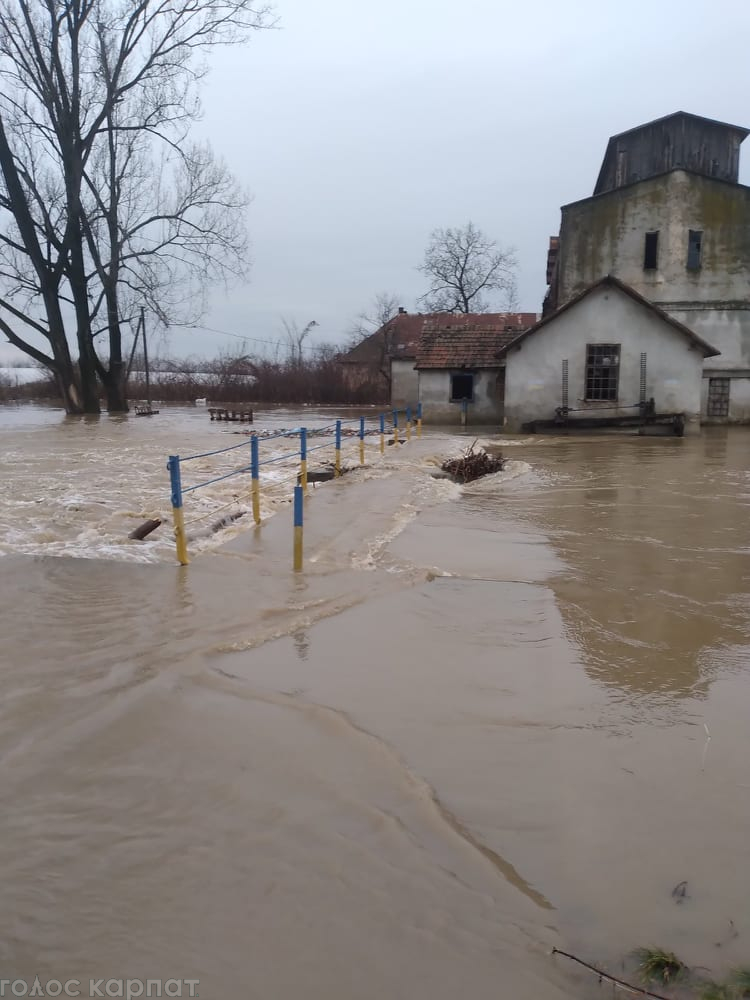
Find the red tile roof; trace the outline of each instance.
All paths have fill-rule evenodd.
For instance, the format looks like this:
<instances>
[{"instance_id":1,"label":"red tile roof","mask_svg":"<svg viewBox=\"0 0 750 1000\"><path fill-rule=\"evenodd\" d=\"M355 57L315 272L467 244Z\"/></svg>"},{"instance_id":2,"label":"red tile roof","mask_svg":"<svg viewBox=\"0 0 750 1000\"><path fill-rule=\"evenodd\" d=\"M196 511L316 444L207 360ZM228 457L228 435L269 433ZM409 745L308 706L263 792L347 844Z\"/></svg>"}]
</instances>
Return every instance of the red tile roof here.
<instances>
[{"instance_id":1,"label":"red tile roof","mask_svg":"<svg viewBox=\"0 0 750 1000\"><path fill-rule=\"evenodd\" d=\"M475 368L499 368L498 352L525 330L537 322L537 313L495 313L494 314L444 315L427 318L431 320L425 324L416 355L416 369Z\"/></svg>"},{"instance_id":2,"label":"red tile roof","mask_svg":"<svg viewBox=\"0 0 750 1000\"><path fill-rule=\"evenodd\" d=\"M344 364L380 364L383 356L383 338L387 337L390 358L416 359L424 334L438 329L455 334L470 327L502 335L494 350L498 350L510 339L537 322L538 316L534 313L496 313L464 315L447 313L409 314L397 314L386 324L347 352L339 356L338 361ZM509 336L504 335L510 330Z\"/></svg>"}]
</instances>

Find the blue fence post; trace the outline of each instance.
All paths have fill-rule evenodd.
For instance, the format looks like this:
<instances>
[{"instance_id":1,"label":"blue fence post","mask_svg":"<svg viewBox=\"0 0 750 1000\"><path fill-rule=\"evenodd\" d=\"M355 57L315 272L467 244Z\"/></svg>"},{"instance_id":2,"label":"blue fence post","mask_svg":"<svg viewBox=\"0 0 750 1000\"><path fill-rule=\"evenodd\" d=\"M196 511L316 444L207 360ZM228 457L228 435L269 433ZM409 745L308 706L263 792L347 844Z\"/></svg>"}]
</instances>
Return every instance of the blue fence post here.
<instances>
[{"instance_id":1,"label":"blue fence post","mask_svg":"<svg viewBox=\"0 0 750 1000\"><path fill-rule=\"evenodd\" d=\"M381 413L379 417L380 441L380 448L381 456L385 451L385 414Z\"/></svg>"},{"instance_id":2,"label":"blue fence post","mask_svg":"<svg viewBox=\"0 0 750 1000\"><path fill-rule=\"evenodd\" d=\"M295 486L294 491L294 502L293 506L294 518L293 567L295 572L301 571L303 567L303 511L304 505L303 501L304 495L303 490L301 486Z\"/></svg>"},{"instance_id":3,"label":"blue fence post","mask_svg":"<svg viewBox=\"0 0 750 1000\"><path fill-rule=\"evenodd\" d=\"M365 465L365 418L360 416L359 431L359 449L360 465Z\"/></svg>"},{"instance_id":4,"label":"blue fence post","mask_svg":"<svg viewBox=\"0 0 750 1000\"><path fill-rule=\"evenodd\" d=\"M307 494L308 487L307 472L307 429L303 426L300 430L300 484L305 495Z\"/></svg>"},{"instance_id":5,"label":"blue fence post","mask_svg":"<svg viewBox=\"0 0 750 1000\"><path fill-rule=\"evenodd\" d=\"M259 482L259 443L257 435L252 435L251 440L251 476L252 506L253 518L256 525L261 524L260 507Z\"/></svg>"},{"instance_id":6,"label":"blue fence post","mask_svg":"<svg viewBox=\"0 0 750 1000\"><path fill-rule=\"evenodd\" d=\"M417 403L417 437L421 437L422 427L422 405L421 401Z\"/></svg>"},{"instance_id":7,"label":"blue fence post","mask_svg":"<svg viewBox=\"0 0 750 1000\"><path fill-rule=\"evenodd\" d=\"M189 561L188 557L185 531L179 456L174 455L169 457L167 468L170 474L171 498L177 558L180 565L188 565Z\"/></svg>"},{"instance_id":8,"label":"blue fence post","mask_svg":"<svg viewBox=\"0 0 750 1000\"><path fill-rule=\"evenodd\" d=\"M398 433L398 410L393 410L393 428L394 440L393 442L394 446L398 446L399 442Z\"/></svg>"},{"instance_id":9,"label":"blue fence post","mask_svg":"<svg viewBox=\"0 0 750 1000\"><path fill-rule=\"evenodd\" d=\"M335 430L335 476L339 477L341 473L341 420L337 420Z\"/></svg>"}]
</instances>

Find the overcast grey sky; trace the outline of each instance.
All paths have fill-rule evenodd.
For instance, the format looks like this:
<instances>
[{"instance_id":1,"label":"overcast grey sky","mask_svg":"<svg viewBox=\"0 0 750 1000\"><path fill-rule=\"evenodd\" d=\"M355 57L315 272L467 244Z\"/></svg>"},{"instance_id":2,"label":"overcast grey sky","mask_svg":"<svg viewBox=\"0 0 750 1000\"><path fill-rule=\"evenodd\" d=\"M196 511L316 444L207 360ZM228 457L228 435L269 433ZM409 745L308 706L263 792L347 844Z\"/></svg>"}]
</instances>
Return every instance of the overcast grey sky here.
<instances>
[{"instance_id":1,"label":"overcast grey sky","mask_svg":"<svg viewBox=\"0 0 750 1000\"><path fill-rule=\"evenodd\" d=\"M560 205L591 194L609 135L679 109L750 126L750 0L636 0L616 5L594 0L462 0L276 0L279 29L258 34L242 49L225 50L215 60L204 95L205 116L200 128L254 196L249 215L254 263L249 284L215 296L205 325L263 341L279 338L282 315L303 325L316 319L315 342L343 340L353 317L381 290L396 293L410 311L425 284L416 269L431 229L472 221L493 238L518 250L520 309L539 312L543 296L548 237L558 231ZM239 342L211 332L172 332L168 344L173 354L212 354ZM741 181L750 183L750 139L744 151Z\"/></svg>"}]
</instances>

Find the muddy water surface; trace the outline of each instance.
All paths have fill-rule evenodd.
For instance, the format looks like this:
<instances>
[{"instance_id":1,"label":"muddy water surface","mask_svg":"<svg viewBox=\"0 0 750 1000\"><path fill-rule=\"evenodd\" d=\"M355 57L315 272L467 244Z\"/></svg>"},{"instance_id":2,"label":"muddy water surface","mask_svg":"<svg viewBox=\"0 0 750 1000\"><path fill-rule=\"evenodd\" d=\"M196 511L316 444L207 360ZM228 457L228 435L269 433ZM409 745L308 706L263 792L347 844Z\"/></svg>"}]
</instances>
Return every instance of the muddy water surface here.
<instances>
[{"instance_id":1,"label":"muddy water surface","mask_svg":"<svg viewBox=\"0 0 750 1000\"><path fill-rule=\"evenodd\" d=\"M600 988L547 954L556 945L617 969L622 955L637 944L662 944L718 974L750 957L747 840L750 800L748 706L750 436L743 430L710 432L695 440L513 439L502 446L513 459L506 472L463 489L431 478L437 461L466 442L437 431L312 494L306 506L306 572L291 574L289 511L281 481L267 492L264 527L195 542L205 550L183 571L172 564L169 536L146 545L123 541L122 526L164 506L163 455L203 448L232 432L188 411L155 420L62 424L58 414L27 410L0 415L2 449L0 607L3 648L0 694L2 922L0 965L5 976L199 978L204 997L456 997L594 997ZM687 879L687 899L675 903L672 888ZM269 426L298 422L287 414L267 416ZM96 469L112 471L97 494Z\"/></svg>"}]
</instances>

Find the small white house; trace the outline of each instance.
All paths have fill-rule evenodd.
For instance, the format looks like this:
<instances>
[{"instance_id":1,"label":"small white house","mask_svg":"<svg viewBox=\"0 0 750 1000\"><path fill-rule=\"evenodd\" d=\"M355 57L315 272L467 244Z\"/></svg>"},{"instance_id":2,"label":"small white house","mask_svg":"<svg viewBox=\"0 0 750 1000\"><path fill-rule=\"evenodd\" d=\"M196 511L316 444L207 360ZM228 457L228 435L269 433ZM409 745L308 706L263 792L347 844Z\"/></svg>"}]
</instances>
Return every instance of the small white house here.
<instances>
[{"instance_id":1,"label":"small white house","mask_svg":"<svg viewBox=\"0 0 750 1000\"><path fill-rule=\"evenodd\" d=\"M482 314L436 314L426 319L416 352L416 368L418 375L419 400L423 404L425 421L442 424L503 424L504 364L500 356L501 349L537 320L537 314L521 313L486 313Z\"/></svg>"},{"instance_id":2,"label":"small white house","mask_svg":"<svg viewBox=\"0 0 750 1000\"><path fill-rule=\"evenodd\" d=\"M614 277L606 276L576 296L552 314L515 338L501 353L505 360L505 423L509 430L520 430L528 423L553 420L558 407L569 414L572 424L580 416L623 417L638 415L640 403L653 399L656 413L683 414L685 433L699 432L701 409L701 389L704 359L720 354L694 332Z\"/></svg>"}]
</instances>

